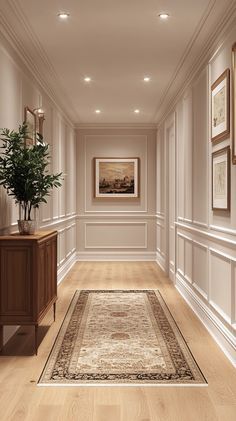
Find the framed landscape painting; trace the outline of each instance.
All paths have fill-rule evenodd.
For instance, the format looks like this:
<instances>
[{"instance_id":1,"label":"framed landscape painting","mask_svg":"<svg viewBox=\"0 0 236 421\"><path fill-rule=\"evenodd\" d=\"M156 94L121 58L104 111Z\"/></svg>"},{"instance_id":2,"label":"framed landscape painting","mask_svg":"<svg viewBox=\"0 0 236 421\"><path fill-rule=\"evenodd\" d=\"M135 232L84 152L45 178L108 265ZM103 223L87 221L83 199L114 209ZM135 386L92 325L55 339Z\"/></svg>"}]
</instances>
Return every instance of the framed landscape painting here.
<instances>
[{"instance_id":1,"label":"framed landscape painting","mask_svg":"<svg viewBox=\"0 0 236 421\"><path fill-rule=\"evenodd\" d=\"M228 146L213 153L212 156L212 210L230 210L230 147Z\"/></svg>"},{"instance_id":2,"label":"framed landscape painting","mask_svg":"<svg viewBox=\"0 0 236 421\"><path fill-rule=\"evenodd\" d=\"M27 136L25 140L25 144L27 147L30 146L34 145L36 140L36 117L35 113L30 109L31 108L25 107L24 112L24 120L27 125Z\"/></svg>"},{"instance_id":3,"label":"framed landscape painting","mask_svg":"<svg viewBox=\"0 0 236 421\"><path fill-rule=\"evenodd\" d=\"M233 111L232 115L233 121L233 127L232 146L232 163L235 164L236 164L236 43L235 43L232 48L232 59L233 83L233 98L232 102L233 106Z\"/></svg>"},{"instance_id":4,"label":"framed landscape painting","mask_svg":"<svg viewBox=\"0 0 236 421\"><path fill-rule=\"evenodd\" d=\"M230 85L229 81L230 77L230 70L226 69L218 79L214 83L211 88L211 138L212 142L216 142L221 141L229 137L230 133Z\"/></svg>"},{"instance_id":5,"label":"framed landscape painting","mask_svg":"<svg viewBox=\"0 0 236 421\"><path fill-rule=\"evenodd\" d=\"M94 158L94 162L95 184L94 194L95 198L135 198L139 197L139 158Z\"/></svg>"}]
</instances>

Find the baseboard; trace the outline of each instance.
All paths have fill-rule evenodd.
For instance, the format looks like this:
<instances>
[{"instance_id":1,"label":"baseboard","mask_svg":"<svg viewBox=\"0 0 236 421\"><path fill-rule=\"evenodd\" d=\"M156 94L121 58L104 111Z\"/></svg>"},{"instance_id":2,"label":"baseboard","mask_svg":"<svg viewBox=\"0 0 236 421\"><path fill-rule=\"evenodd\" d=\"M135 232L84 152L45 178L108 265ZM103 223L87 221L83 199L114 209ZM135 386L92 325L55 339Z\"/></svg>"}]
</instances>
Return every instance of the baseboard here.
<instances>
[{"instance_id":1,"label":"baseboard","mask_svg":"<svg viewBox=\"0 0 236 421\"><path fill-rule=\"evenodd\" d=\"M57 274L57 281L58 285L59 285L68 273L73 266L77 260L77 256L75 251L68 259L66 259L62 266L58 269Z\"/></svg>"},{"instance_id":2,"label":"baseboard","mask_svg":"<svg viewBox=\"0 0 236 421\"><path fill-rule=\"evenodd\" d=\"M161 254L157 251L156 252L156 256L155 260L157 264L161 267L161 268L166 274L165 261L165 260Z\"/></svg>"},{"instance_id":3,"label":"baseboard","mask_svg":"<svg viewBox=\"0 0 236 421\"><path fill-rule=\"evenodd\" d=\"M77 252L77 260L80 261L154 261L156 260L156 256L155 252L118 252L120 251L112 252L89 252L85 251L87 252Z\"/></svg>"},{"instance_id":4,"label":"baseboard","mask_svg":"<svg viewBox=\"0 0 236 421\"><path fill-rule=\"evenodd\" d=\"M201 321L222 350L234 366L236 367L236 339L232 332L228 329L216 315L200 298L184 280L183 280L178 273L176 276L176 287L187 303L198 317Z\"/></svg>"}]
</instances>

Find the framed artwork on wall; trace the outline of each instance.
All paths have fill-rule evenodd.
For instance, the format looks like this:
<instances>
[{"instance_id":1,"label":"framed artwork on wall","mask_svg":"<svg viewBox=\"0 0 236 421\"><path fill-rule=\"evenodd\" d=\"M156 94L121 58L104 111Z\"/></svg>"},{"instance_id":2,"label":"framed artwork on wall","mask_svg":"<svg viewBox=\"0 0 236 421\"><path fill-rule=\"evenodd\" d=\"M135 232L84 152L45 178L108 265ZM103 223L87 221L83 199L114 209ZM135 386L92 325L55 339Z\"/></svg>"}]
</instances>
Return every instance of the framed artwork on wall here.
<instances>
[{"instance_id":1,"label":"framed artwork on wall","mask_svg":"<svg viewBox=\"0 0 236 421\"><path fill-rule=\"evenodd\" d=\"M230 147L228 146L213 153L212 154L212 210L230 210Z\"/></svg>"},{"instance_id":2,"label":"framed artwork on wall","mask_svg":"<svg viewBox=\"0 0 236 421\"><path fill-rule=\"evenodd\" d=\"M235 42L232 48L232 70L233 74L232 78L233 82L232 84L233 100L232 99L233 110L232 114L233 118L233 124L232 147L232 163L235 164L236 164L236 44Z\"/></svg>"},{"instance_id":3,"label":"framed artwork on wall","mask_svg":"<svg viewBox=\"0 0 236 421\"><path fill-rule=\"evenodd\" d=\"M25 144L27 147L30 146L34 145L36 140L36 117L35 113L30 109L31 108L25 107L24 112L24 120L27 125L27 137L25 140Z\"/></svg>"},{"instance_id":4,"label":"framed artwork on wall","mask_svg":"<svg viewBox=\"0 0 236 421\"><path fill-rule=\"evenodd\" d=\"M94 158L94 194L95 198L139 198L139 158Z\"/></svg>"},{"instance_id":5,"label":"framed artwork on wall","mask_svg":"<svg viewBox=\"0 0 236 421\"><path fill-rule=\"evenodd\" d=\"M229 137L230 133L230 70L226 69L221 75L213 84L211 87L211 138L212 142L216 142L221 141Z\"/></svg>"}]
</instances>

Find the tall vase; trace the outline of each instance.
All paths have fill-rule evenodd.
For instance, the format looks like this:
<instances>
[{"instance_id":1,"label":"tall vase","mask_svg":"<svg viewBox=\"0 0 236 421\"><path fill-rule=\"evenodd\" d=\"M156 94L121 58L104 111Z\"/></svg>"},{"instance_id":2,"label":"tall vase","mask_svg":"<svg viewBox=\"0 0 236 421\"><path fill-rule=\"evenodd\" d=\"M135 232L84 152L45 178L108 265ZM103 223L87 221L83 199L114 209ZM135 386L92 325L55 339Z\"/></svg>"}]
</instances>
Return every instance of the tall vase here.
<instances>
[{"instance_id":1,"label":"tall vase","mask_svg":"<svg viewBox=\"0 0 236 421\"><path fill-rule=\"evenodd\" d=\"M36 226L36 221L34 220L18 220L18 226L20 235L31 235L35 234Z\"/></svg>"},{"instance_id":2,"label":"tall vase","mask_svg":"<svg viewBox=\"0 0 236 421\"><path fill-rule=\"evenodd\" d=\"M33 220L26 220L22 219L22 207L19 203L19 220L17 221L18 223L19 234L22 235L31 235L35 234L36 226L36 218ZM36 215L34 212L34 216L36 217Z\"/></svg>"}]
</instances>

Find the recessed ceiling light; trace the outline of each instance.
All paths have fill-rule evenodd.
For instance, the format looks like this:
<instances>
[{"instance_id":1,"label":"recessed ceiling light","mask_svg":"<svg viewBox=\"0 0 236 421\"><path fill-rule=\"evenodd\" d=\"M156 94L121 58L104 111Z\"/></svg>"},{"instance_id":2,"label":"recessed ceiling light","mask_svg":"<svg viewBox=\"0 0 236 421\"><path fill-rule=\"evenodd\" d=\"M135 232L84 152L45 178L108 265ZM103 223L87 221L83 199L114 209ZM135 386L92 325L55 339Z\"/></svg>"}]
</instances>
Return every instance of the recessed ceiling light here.
<instances>
[{"instance_id":1,"label":"recessed ceiling light","mask_svg":"<svg viewBox=\"0 0 236 421\"><path fill-rule=\"evenodd\" d=\"M101 110L100 109L96 109L95 112L96 114L100 114L101 112Z\"/></svg>"},{"instance_id":2,"label":"recessed ceiling light","mask_svg":"<svg viewBox=\"0 0 236 421\"><path fill-rule=\"evenodd\" d=\"M58 17L63 20L66 20L69 16L70 14L67 12L60 12L59 14L58 12Z\"/></svg>"},{"instance_id":3,"label":"recessed ceiling light","mask_svg":"<svg viewBox=\"0 0 236 421\"><path fill-rule=\"evenodd\" d=\"M91 78L89 77L84 77L84 81L88 83L89 82L91 81Z\"/></svg>"},{"instance_id":4,"label":"recessed ceiling light","mask_svg":"<svg viewBox=\"0 0 236 421\"><path fill-rule=\"evenodd\" d=\"M145 76L143 80L145 81L143 82L149 82L150 81L150 77L149 76Z\"/></svg>"},{"instance_id":5,"label":"recessed ceiling light","mask_svg":"<svg viewBox=\"0 0 236 421\"><path fill-rule=\"evenodd\" d=\"M140 110L139 109L136 109L135 108L134 113L139 114L140 112Z\"/></svg>"},{"instance_id":6,"label":"recessed ceiling light","mask_svg":"<svg viewBox=\"0 0 236 421\"><path fill-rule=\"evenodd\" d=\"M167 20L169 18L169 14L165 12L163 12L158 15L160 19L165 20Z\"/></svg>"}]
</instances>

